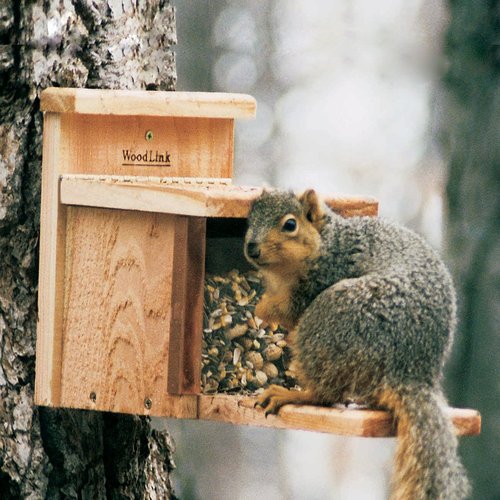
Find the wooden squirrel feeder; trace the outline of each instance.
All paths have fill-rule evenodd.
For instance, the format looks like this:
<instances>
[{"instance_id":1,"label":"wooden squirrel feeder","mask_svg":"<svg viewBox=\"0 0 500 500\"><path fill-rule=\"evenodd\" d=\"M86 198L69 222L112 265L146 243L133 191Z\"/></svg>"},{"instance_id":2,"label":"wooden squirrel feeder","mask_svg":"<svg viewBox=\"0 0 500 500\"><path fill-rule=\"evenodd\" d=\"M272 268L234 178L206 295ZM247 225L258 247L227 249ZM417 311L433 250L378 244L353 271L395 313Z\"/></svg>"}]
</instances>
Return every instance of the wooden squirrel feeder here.
<instances>
[{"instance_id":1,"label":"wooden squirrel feeder","mask_svg":"<svg viewBox=\"0 0 500 500\"><path fill-rule=\"evenodd\" d=\"M35 403L41 405L184 418L197 418L284 428L296 428L363 436L391 436L395 431L391 416L385 411L333 409L308 406L284 406L279 415L266 418L260 409L254 409L252 397L200 394L200 372L204 277L206 268L228 265L228 248L240 248L237 258L244 266L241 250L245 219L252 201L262 192L259 188L232 186L234 119L254 117L256 105L253 97L234 94L63 89L50 88L42 92L41 105L44 116L39 301L36 368ZM328 204L344 215L377 215L377 202L368 198L332 198ZM458 434L479 434L480 416L474 410L450 410Z\"/></svg>"}]
</instances>

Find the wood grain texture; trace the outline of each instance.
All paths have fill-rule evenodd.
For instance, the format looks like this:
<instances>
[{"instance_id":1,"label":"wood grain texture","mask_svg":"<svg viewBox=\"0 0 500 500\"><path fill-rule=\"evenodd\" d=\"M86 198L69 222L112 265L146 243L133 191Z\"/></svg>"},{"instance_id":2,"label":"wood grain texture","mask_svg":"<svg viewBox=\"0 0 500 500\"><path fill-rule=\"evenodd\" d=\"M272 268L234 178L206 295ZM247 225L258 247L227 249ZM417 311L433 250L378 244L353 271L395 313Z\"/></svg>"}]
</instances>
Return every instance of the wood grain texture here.
<instances>
[{"instance_id":1,"label":"wood grain texture","mask_svg":"<svg viewBox=\"0 0 500 500\"><path fill-rule=\"evenodd\" d=\"M68 211L67 231L66 276L63 334L63 349L61 381L61 406L140 414L191 417L196 414L196 400L191 397L175 397L167 395L169 350L171 339L173 277L186 280L174 266L174 241L179 230L179 218L170 215L77 207L71 207Z\"/></svg>"},{"instance_id":2,"label":"wood grain texture","mask_svg":"<svg viewBox=\"0 0 500 500\"><path fill-rule=\"evenodd\" d=\"M186 310L187 308L186 300L187 288L187 275L189 270L187 261L188 241L188 218L183 216L172 216L174 227L174 234L172 242L173 261L172 265L170 311L169 341L168 358L168 382L167 389L169 394L182 394L182 389L183 354Z\"/></svg>"},{"instance_id":3,"label":"wood grain texture","mask_svg":"<svg viewBox=\"0 0 500 500\"><path fill-rule=\"evenodd\" d=\"M456 435L461 436L475 436L481 434L482 428L482 417L479 411L472 409L448 408L448 411L454 426Z\"/></svg>"},{"instance_id":4,"label":"wood grain texture","mask_svg":"<svg viewBox=\"0 0 500 500\"><path fill-rule=\"evenodd\" d=\"M41 110L59 113L141 116L169 116L211 118L250 118L255 116L256 110L256 101L252 96L241 94L206 92L188 92L92 89L70 88L47 88L41 94Z\"/></svg>"},{"instance_id":5,"label":"wood grain texture","mask_svg":"<svg viewBox=\"0 0 500 500\"><path fill-rule=\"evenodd\" d=\"M202 185L181 183L163 182L159 178L149 181L144 179L124 178L117 176L64 175L61 179L61 201L65 204L108 207L144 211L151 211L205 217L245 218L248 214L251 204L262 193L262 188L211 184ZM370 215L375 216L378 212L378 203L375 199L367 197L329 197L326 201L330 207L342 216Z\"/></svg>"},{"instance_id":6,"label":"wood grain texture","mask_svg":"<svg viewBox=\"0 0 500 500\"><path fill-rule=\"evenodd\" d=\"M168 394L199 394L201 382L201 349L203 317L205 247L206 233L206 219L179 216L175 218L175 244L173 250L173 266L170 335L170 341L168 361Z\"/></svg>"},{"instance_id":7,"label":"wood grain texture","mask_svg":"<svg viewBox=\"0 0 500 500\"><path fill-rule=\"evenodd\" d=\"M205 267L206 235L206 218L188 217L188 241L186 258L188 268L185 300L186 310L184 328L183 360L181 386L183 394L199 394L201 390L201 367L202 337Z\"/></svg>"},{"instance_id":8,"label":"wood grain texture","mask_svg":"<svg viewBox=\"0 0 500 500\"><path fill-rule=\"evenodd\" d=\"M396 428L391 414L385 411L377 410L353 409L342 409L305 405L286 405L281 408L278 416L270 415L266 418L261 408L254 408L256 398L250 397L219 395L213 396L201 395L199 399L198 418L242 425L252 425L282 429L294 429L315 431L348 436L369 437L391 437L396 435ZM448 412L453 422L457 435L476 435L480 433L481 422L479 413L474 410L449 408Z\"/></svg>"},{"instance_id":9,"label":"wood grain texture","mask_svg":"<svg viewBox=\"0 0 500 500\"><path fill-rule=\"evenodd\" d=\"M58 195L59 187L58 175L60 171L59 155L60 137L60 122L59 115L47 113L44 120L45 133L43 144L42 190L41 193L43 210L41 211L40 230L40 253L38 299L38 311L36 357L35 403L40 405L49 404L60 404L60 372L61 368L62 328L65 246L66 207L60 204Z\"/></svg>"},{"instance_id":10,"label":"wood grain texture","mask_svg":"<svg viewBox=\"0 0 500 500\"><path fill-rule=\"evenodd\" d=\"M85 174L191 177L205 177L228 178L232 177L234 146L234 119L224 119L142 116L122 117L113 115L61 114L61 160L63 172ZM153 135L152 140L147 140L146 135L149 130ZM160 156L164 155L164 161L150 161ZM133 157L138 155L142 158L146 153L148 161Z\"/></svg>"}]
</instances>

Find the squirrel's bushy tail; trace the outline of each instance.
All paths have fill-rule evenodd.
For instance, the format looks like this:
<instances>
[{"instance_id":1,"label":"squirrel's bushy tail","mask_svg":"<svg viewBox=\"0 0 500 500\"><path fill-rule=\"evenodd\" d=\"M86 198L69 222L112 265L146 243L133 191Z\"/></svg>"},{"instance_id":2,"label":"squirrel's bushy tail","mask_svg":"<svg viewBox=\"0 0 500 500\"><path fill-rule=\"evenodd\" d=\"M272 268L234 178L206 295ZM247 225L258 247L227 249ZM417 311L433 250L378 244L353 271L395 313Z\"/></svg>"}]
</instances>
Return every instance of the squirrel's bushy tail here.
<instances>
[{"instance_id":1,"label":"squirrel's bushy tail","mask_svg":"<svg viewBox=\"0 0 500 500\"><path fill-rule=\"evenodd\" d=\"M395 460L395 471L393 476L391 500L461 500L469 497L470 489L466 474L457 454L457 440L450 420L444 413L445 403L440 390L427 386L419 385L386 389L380 400L381 404L392 410L398 421L398 441Z\"/></svg>"}]
</instances>

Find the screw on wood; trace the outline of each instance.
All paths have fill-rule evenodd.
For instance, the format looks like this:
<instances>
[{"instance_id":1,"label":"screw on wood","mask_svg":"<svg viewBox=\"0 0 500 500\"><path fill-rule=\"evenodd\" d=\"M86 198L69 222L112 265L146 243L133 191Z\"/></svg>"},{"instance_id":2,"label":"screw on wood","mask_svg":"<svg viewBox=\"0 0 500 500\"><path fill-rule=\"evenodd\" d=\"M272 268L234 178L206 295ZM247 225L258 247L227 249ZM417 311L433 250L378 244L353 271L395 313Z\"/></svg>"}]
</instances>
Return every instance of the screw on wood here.
<instances>
[{"instance_id":1,"label":"screw on wood","mask_svg":"<svg viewBox=\"0 0 500 500\"><path fill-rule=\"evenodd\" d=\"M90 400L95 403L97 398L96 393L93 391L91 391L89 396Z\"/></svg>"},{"instance_id":2,"label":"screw on wood","mask_svg":"<svg viewBox=\"0 0 500 500\"><path fill-rule=\"evenodd\" d=\"M148 130L147 132L146 130L145 139L148 141L152 141L154 137L153 132L150 130Z\"/></svg>"},{"instance_id":3,"label":"screw on wood","mask_svg":"<svg viewBox=\"0 0 500 500\"><path fill-rule=\"evenodd\" d=\"M145 408L149 410L150 408L151 410L152 404L152 400L149 398L145 398L144 403Z\"/></svg>"}]
</instances>

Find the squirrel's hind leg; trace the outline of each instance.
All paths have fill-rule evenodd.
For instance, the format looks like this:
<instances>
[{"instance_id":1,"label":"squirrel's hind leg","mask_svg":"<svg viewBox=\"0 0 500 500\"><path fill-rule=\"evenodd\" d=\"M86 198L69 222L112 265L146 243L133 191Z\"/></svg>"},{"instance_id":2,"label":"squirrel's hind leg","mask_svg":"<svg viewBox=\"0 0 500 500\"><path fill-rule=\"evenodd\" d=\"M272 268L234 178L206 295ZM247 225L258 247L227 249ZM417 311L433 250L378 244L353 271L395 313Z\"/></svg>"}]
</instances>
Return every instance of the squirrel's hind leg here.
<instances>
[{"instance_id":1,"label":"squirrel's hind leg","mask_svg":"<svg viewBox=\"0 0 500 500\"><path fill-rule=\"evenodd\" d=\"M273 414L277 414L281 407L286 404L313 404L318 402L312 390L304 390L300 391L296 390L292 390L276 385L271 385L258 397L256 405L261 406L265 411L265 415Z\"/></svg>"}]
</instances>

